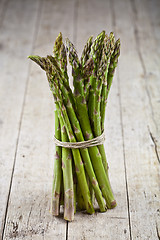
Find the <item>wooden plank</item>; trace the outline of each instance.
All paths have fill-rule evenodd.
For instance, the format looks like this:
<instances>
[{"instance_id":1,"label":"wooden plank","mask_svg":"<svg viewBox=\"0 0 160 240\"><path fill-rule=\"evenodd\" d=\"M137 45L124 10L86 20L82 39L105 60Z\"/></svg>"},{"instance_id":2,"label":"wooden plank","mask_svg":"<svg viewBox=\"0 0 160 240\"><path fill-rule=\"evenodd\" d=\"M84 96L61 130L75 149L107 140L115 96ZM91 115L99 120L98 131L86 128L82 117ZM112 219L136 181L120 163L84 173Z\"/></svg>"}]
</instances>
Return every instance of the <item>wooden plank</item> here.
<instances>
[{"instance_id":1,"label":"wooden plank","mask_svg":"<svg viewBox=\"0 0 160 240\"><path fill-rule=\"evenodd\" d=\"M2 24L5 14L7 8L8 0L1 0L0 3L0 26L1 28Z\"/></svg>"},{"instance_id":2,"label":"wooden plank","mask_svg":"<svg viewBox=\"0 0 160 240\"><path fill-rule=\"evenodd\" d=\"M76 43L75 44L80 55L82 51L84 46L89 36L94 35L95 38L102 30L106 30L107 33L109 33L113 30L111 26L112 26L111 21L112 21L110 11L107 9L110 9L110 5L108 1L103 0L99 0L98 4L96 0L89 1L91 0L83 1L78 3L77 19L77 26L75 27L77 31Z\"/></svg>"},{"instance_id":3,"label":"wooden plank","mask_svg":"<svg viewBox=\"0 0 160 240\"><path fill-rule=\"evenodd\" d=\"M160 17L159 13L160 5L160 1L158 0L155 0L151 1L147 1L146 7L147 5L148 10L151 10L148 12L150 19L150 20L152 27L152 31L154 35L156 42L157 40L157 45L159 40L160 42ZM160 52L159 48L158 47L157 51Z\"/></svg>"},{"instance_id":4,"label":"wooden plank","mask_svg":"<svg viewBox=\"0 0 160 240\"><path fill-rule=\"evenodd\" d=\"M93 216L87 215L83 213L76 213L74 222L68 224L68 239L129 239L129 231L128 214L127 201L126 188L123 151L122 135L121 131L120 114L118 91L117 78L115 76L113 85L111 91L107 108L106 127L106 135L107 141L105 142L105 146L110 168L109 170L111 183L118 205L115 209L107 211L106 213L97 213ZM79 2L78 10L77 12L78 20L76 30L77 28L77 46L79 54L80 54L84 45L86 41L90 35L94 35L94 37L104 29L108 33L113 30L112 25L112 19L110 11L107 9L110 9L110 5L108 1L99 1L93 0L91 5L91 1L87 0Z\"/></svg>"},{"instance_id":5,"label":"wooden plank","mask_svg":"<svg viewBox=\"0 0 160 240\"><path fill-rule=\"evenodd\" d=\"M137 34L136 36L139 48L138 48L144 75L147 97L148 95L149 106L148 110L149 118L148 124L151 137L155 146L155 150L157 155L157 159L160 163L160 111L158 111L160 108L160 83L159 79L160 73L160 51L159 42L157 38L158 36L156 33L160 31L160 27L157 23L155 26L155 32L153 29L153 25L151 19L151 12L153 12L157 18L157 22L160 21L160 16L156 15L155 9L158 8L158 4L155 3L154 8L152 5L152 11L150 11L151 7L148 0L143 0L138 5L137 1L133 2L132 6L134 11L135 25L136 30L137 28Z\"/></svg>"},{"instance_id":6,"label":"wooden plank","mask_svg":"<svg viewBox=\"0 0 160 240\"><path fill-rule=\"evenodd\" d=\"M66 221L63 220L63 214L59 217L54 217L49 213L49 209L51 197L52 180L54 151L53 137L54 131L54 113L53 98L49 89L45 74L38 66L33 63L31 66L31 71L29 75L29 79L26 98L24 108L20 136L17 153L15 170L14 172L13 181L9 203L4 238L6 240L13 238L31 240L29 239L39 240L44 239L48 240L55 239L66 239ZM74 2L73 0L65 1L55 1L49 0L43 2L43 6L41 12L41 17L38 21L40 25L34 46L34 54L45 55L52 53L53 43L60 30L66 36L73 37L73 24Z\"/></svg>"},{"instance_id":7,"label":"wooden plank","mask_svg":"<svg viewBox=\"0 0 160 240\"><path fill-rule=\"evenodd\" d=\"M146 91L146 85L144 77L144 71L140 57L136 39L137 29L134 24L135 18L131 2L126 0L120 1L116 0L114 3L114 14L116 17L116 32L120 37L122 42L121 55L121 59L119 63L120 95L121 102L122 120L123 128L125 157L127 173L127 179L129 195L129 204L130 216L132 239L150 239L152 240L159 239L157 227L157 222L159 211L159 201L160 197L159 186L159 165L152 140L151 140L150 135L148 130L149 118L151 118L148 113L149 101ZM135 4L139 7L139 1ZM149 58L153 59L151 53ZM144 43L145 39L143 39L143 45ZM137 24L141 24L139 21Z\"/></svg>"},{"instance_id":8,"label":"wooden plank","mask_svg":"<svg viewBox=\"0 0 160 240\"><path fill-rule=\"evenodd\" d=\"M1 28L0 41L0 50L1 54L0 61L0 70L1 74L0 89L0 160L0 236L3 229L6 209L10 188L10 184L12 176L12 171L14 167L15 154L19 135L19 130L21 119L21 115L23 104L25 91L28 75L29 64L26 60L27 54L31 52L35 27L35 24L37 16L38 2L37 0L32 3L29 0L27 5L25 1L10 1L6 10Z\"/></svg>"},{"instance_id":9,"label":"wooden plank","mask_svg":"<svg viewBox=\"0 0 160 240\"><path fill-rule=\"evenodd\" d=\"M157 10L154 10L160 6L158 2L154 1L151 9L150 3L149 1L143 0L138 5L137 1L133 2L132 8L134 12L135 23L135 27L137 31L136 39L139 44L139 54L143 68L144 78L145 82L146 94L148 98L149 106L147 109L148 111L148 128L151 139L154 146L155 153L157 158L157 163L160 163L160 110L159 112L160 106L160 83L159 79L160 75L160 68L159 70L160 62L160 49L159 45L157 32L160 32L160 26L157 24L155 24L155 30L153 31L154 22L152 22L151 17L152 14L157 17L156 22L160 22L160 15L157 15ZM156 214L155 217L157 235L160 239L160 214ZM157 171L160 175L160 169L157 164ZM160 190L160 177L158 182L159 184L159 192ZM159 207L160 205L160 198L159 200Z\"/></svg>"},{"instance_id":10,"label":"wooden plank","mask_svg":"<svg viewBox=\"0 0 160 240\"><path fill-rule=\"evenodd\" d=\"M97 213L93 215L88 216L85 214L80 213L76 213L76 215L75 219L73 223L69 223L68 230L68 239L75 240L79 239L82 240L96 240L94 239L101 240L114 240L112 239L119 240L127 240L129 239L128 220L124 217L113 217L107 216L108 212L106 213Z\"/></svg>"}]
</instances>

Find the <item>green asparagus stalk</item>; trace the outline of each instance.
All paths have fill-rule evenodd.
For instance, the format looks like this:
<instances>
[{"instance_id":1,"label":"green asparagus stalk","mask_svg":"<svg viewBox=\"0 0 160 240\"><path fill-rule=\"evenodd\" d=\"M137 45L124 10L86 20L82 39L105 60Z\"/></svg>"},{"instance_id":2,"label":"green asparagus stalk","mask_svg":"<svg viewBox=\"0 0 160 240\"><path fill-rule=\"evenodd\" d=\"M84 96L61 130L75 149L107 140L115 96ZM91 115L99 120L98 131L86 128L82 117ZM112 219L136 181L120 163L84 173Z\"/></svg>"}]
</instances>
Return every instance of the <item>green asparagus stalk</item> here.
<instances>
[{"instance_id":1,"label":"green asparagus stalk","mask_svg":"<svg viewBox=\"0 0 160 240\"><path fill-rule=\"evenodd\" d=\"M54 55L57 60L59 60L60 54L60 50L63 43L62 40L62 34L61 31L56 39L55 44L54 42L53 53Z\"/></svg>"},{"instance_id":2,"label":"green asparagus stalk","mask_svg":"<svg viewBox=\"0 0 160 240\"><path fill-rule=\"evenodd\" d=\"M61 73L60 76L62 79L63 77L63 83L67 89L69 95L72 100L73 106L74 104L74 100L72 92L69 86L69 79L67 71L67 58L66 49L62 41L62 35L63 34L59 33L58 37L57 37L55 42L53 51L54 57L54 59L51 55L50 61L53 61L53 65L55 65L58 72Z\"/></svg>"},{"instance_id":3,"label":"green asparagus stalk","mask_svg":"<svg viewBox=\"0 0 160 240\"><path fill-rule=\"evenodd\" d=\"M77 180L76 173L75 169L74 162L72 163L73 177L73 182L74 186L73 184L74 194L74 213L76 213L76 209L77 209L76 205L77 201Z\"/></svg>"},{"instance_id":4,"label":"green asparagus stalk","mask_svg":"<svg viewBox=\"0 0 160 240\"><path fill-rule=\"evenodd\" d=\"M106 35L103 44L101 57L100 62L98 67L94 66L98 69L95 69L96 73L96 80L94 84L95 85L94 96L95 96L93 100L94 101L95 101L94 105L95 107L92 114L93 116L93 127L94 135L97 136L101 135L102 131L101 130L101 122L100 117L101 119L100 112L100 108L101 94L102 84L105 74L104 74L107 67L107 55L109 55L105 53L108 52L105 50L109 50L107 51L110 52L110 50L108 47L109 40L107 36Z\"/></svg>"},{"instance_id":5,"label":"green asparagus stalk","mask_svg":"<svg viewBox=\"0 0 160 240\"><path fill-rule=\"evenodd\" d=\"M95 99L94 97L95 105L94 103L95 108L93 114L93 124L94 136L96 137L102 134L101 123L101 113L100 109L103 99L101 101L101 95L103 83L105 79L105 72L106 72L110 62L110 58L112 54L113 50L113 43L112 39L113 37L111 33L109 37L106 35L104 40L103 45L102 53L99 65L97 71L97 77L95 91ZM102 159L103 165L108 178L108 165L105 152L104 146L103 144L98 146Z\"/></svg>"},{"instance_id":6,"label":"green asparagus stalk","mask_svg":"<svg viewBox=\"0 0 160 240\"><path fill-rule=\"evenodd\" d=\"M66 148L62 148L62 166L63 174L64 192L64 219L71 221L74 219L74 191L73 182L72 163L72 157L70 149ZM68 142L68 138L65 127L61 121L61 138L63 142Z\"/></svg>"},{"instance_id":7,"label":"green asparagus stalk","mask_svg":"<svg viewBox=\"0 0 160 240\"><path fill-rule=\"evenodd\" d=\"M107 77L107 94L106 98L107 100L108 96L112 82L115 70L116 66L117 67L119 55L120 55L120 39L118 39L115 44L115 48L113 54L112 54L109 66Z\"/></svg>"},{"instance_id":8,"label":"green asparagus stalk","mask_svg":"<svg viewBox=\"0 0 160 240\"><path fill-rule=\"evenodd\" d=\"M77 183L77 190L76 194L77 202L77 209L80 210L85 210L84 200L82 195L81 190L79 183Z\"/></svg>"},{"instance_id":9,"label":"green asparagus stalk","mask_svg":"<svg viewBox=\"0 0 160 240\"><path fill-rule=\"evenodd\" d=\"M93 36L91 36L87 41L87 42L84 47L81 57L80 63L85 70L85 64L86 66L87 62L90 58L90 54L92 43ZM90 78L87 74L86 77L84 73L84 93L86 100L87 101L88 101L88 97L90 88Z\"/></svg>"},{"instance_id":10,"label":"green asparagus stalk","mask_svg":"<svg viewBox=\"0 0 160 240\"><path fill-rule=\"evenodd\" d=\"M57 182L61 182L61 188L60 201L59 205L64 204L64 189L62 175L62 171L61 167L62 163L62 160L61 160L58 166L58 170L56 166L56 161L55 164L54 168L55 176L57 172L61 171L61 175L60 178L57 179ZM62 44L62 34L60 33L57 38L54 45L53 53L57 59L58 61L59 59L61 46ZM55 111L55 137L59 140L61 140L61 129L60 122L59 120L57 111ZM60 155L62 155L62 150L61 147L56 146L56 150L57 148L60 152L61 151ZM59 124L58 128L58 132L60 135L60 137L58 136L57 131L57 123ZM54 209L56 209L57 208L53 207L52 208L53 216L54 214ZM41 63L41 67L43 68L43 60ZM41 61L41 59L39 58L37 63ZM56 185L54 187L54 181L53 184L53 186L55 189ZM54 190L53 188L53 192ZM58 206L58 203L57 204Z\"/></svg>"},{"instance_id":11,"label":"green asparagus stalk","mask_svg":"<svg viewBox=\"0 0 160 240\"><path fill-rule=\"evenodd\" d=\"M108 96L112 82L114 73L116 67L118 62L118 58L120 54L120 39L117 40L115 44L114 45L115 38L114 40L114 36L112 32L110 35L111 42L111 46L114 51L113 52L110 58L110 61L108 61L108 65L105 74L105 78L103 84L101 98L102 98L101 103L101 119L102 131L104 131L104 124L105 116L105 112Z\"/></svg>"},{"instance_id":12,"label":"green asparagus stalk","mask_svg":"<svg viewBox=\"0 0 160 240\"><path fill-rule=\"evenodd\" d=\"M61 147L57 146L56 147L56 151L54 165L54 176L53 180L52 195L51 207L51 211L53 215L58 216L59 214L59 209L60 191L61 186L62 172L61 166L62 162L61 157L62 153L61 151ZM57 111L55 111L55 137L59 140L61 140L61 134L60 123L58 117Z\"/></svg>"},{"instance_id":13,"label":"green asparagus stalk","mask_svg":"<svg viewBox=\"0 0 160 240\"><path fill-rule=\"evenodd\" d=\"M73 184L72 165L72 156L70 150L65 148L62 148L62 161L63 177L63 181L64 187L63 185L64 193L64 219L69 220L67 221L72 221L74 217L74 210L75 206L73 206L74 202L73 188ZM60 33L57 38L54 45L53 52L54 56L57 61L57 67L59 63L59 66L64 76L65 82L65 84L68 88L69 84L67 70L67 58L65 49L64 45L62 41L62 34ZM68 141L68 137L65 128L64 124L61 128L62 141Z\"/></svg>"},{"instance_id":14,"label":"green asparagus stalk","mask_svg":"<svg viewBox=\"0 0 160 240\"><path fill-rule=\"evenodd\" d=\"M106 67L104 82L102 90L102 95L101 93L102 98L101 105L101 123L102 133L104 130L104 124L105 116L105 112L108 96L111 86L115 70L116 66L117 68L118 58L120 54L120 39L117 40L115 44L114 43L115 41L113 33L110 33L110 47L111 51L108 58L107 69ZM105 152L104 147L103 145L100 145L99 148L103 161L104 166L107 174L108 174L108 166Z\"/></svg>"},{"instance_id":15,"label":"green asparagus stalk","mask_svg":"<svg viewBox=\"0 0 160 240\"><path fill-rule=\"evenodd\" d=\"M82 66L83 65L84 66L89 58L90 58L90 53L93 40L92 42L93 38L93 36L90 36L92 37L88 37L90 38L88 39L86 44L85 45L82 53L80 62Z\"/></svg>"},{"instance_id":16,"label":"green asparagus stalk","mask_svg":"<svg viewBox=\"0 0 160 240\"><path fill-rule=\"evenodd\" d=\"M111 45L110 46L107 44L108 45L106 49L107 65L105 70L104 68L105 76L104 78L103 76L103 83L104 83L102 88L101 95L102 96L100 106L97 107L97 111L99 114L95 121L95 130L96 128L95 134L96 132L95 136L97 136L97 134L100 134L100 129L102 133L104 131L104 127L105 111L107 101L110 88L112 83L114 72L118 62L118 58L120 54L120 40L118 39L115 44L115 41L113 33L110 33L109 40L111 41L107 42ZM108 165L105 152L104 145L100 145L98 146L101 154L103 163L107 175L108 177ZM110 51L107 51L107 49L109 50L110 48ZM101 115L101 119L100 117Z\"/></svg>"},{"instance_id":17,"label":"green asparagus stalk","mask_svg":"<svg viewBox=\"0 0 160 240\"><path fill-rule=\"evenodd\" d=\"M62 44L60 50L59 60L60 64L60 68L63 74L64 79L64 83L66 87L69 87L69 79L67 71L67 58L66 49L63 43Z\"/></svg>"},{"instance_id":18,"label":"green asparagus stalk","mask_svg":"<svg viewBox=\"0 0 160 240\"><path fill-rule=\"evenodd\" d=\"M94 66L93 73L90 79L91 83L90 93L89 94L88 105L88 109L89 117L91 122L91 126L93 126L94 122L94 118L95 102L95 97L97 74L99 64L101 57L103 46L103 42L105 37L105 33L103 30L97 37L94 41L91 47L91 51L90 53L92 57L94 62Z\"/></svg>"}]
</instances>

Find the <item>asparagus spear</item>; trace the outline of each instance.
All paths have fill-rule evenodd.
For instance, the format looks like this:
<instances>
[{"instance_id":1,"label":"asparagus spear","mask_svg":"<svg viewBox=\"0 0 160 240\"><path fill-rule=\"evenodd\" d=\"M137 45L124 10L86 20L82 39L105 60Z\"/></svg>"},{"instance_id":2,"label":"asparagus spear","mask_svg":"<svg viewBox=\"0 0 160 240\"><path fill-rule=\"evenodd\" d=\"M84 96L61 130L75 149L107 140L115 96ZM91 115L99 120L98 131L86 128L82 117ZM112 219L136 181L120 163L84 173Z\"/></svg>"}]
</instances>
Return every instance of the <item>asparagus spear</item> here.
<instances>
[{"instance_id":1,"label":"asparagus spear","mask_svg":"<svg viewBox=\"0 0 160 240\"><path fill-rule=\"evenodd\" d=\"M64 148L62 148L62 166L63 174L64 192L64 219L71 221L74 219L74 195L73 182L72 163L72 157L70 149ZM62 141L67 142L68 140L68 138L65 127L61 120L61 137Z\"/></svg>"},{"instance_id":2,"label":"asparagus spear","mask_svg":"<svg viewBox=\"0 0 160 240\"><path fill-rule=\"evenodd\" d=\"M98 66L96 67L96 65L94 66L97 68L95 71L97 72L96 76L96 80L94 84L95 86L95 90L94 95L95 95L94 99L95 103L94 104L95 108L93 110L93 114L92 112L93 118L93 125L94 135L97 136L101 135L102 131L101 130L101 122L100 117L101 119L100 112L100 108L101 94L102 84L105 74L104 74L106 70L107 66L107 59L110 52L109 44L109 40L108 36L105 36L104 43L103 41L102 53L100 62Z\"/></svg>"},{"instance_id":3,"label":"asparagus spear","mask_svg":"<svg viewBox=\"0 0 160 240\"><path fill-rule=\"evenodd\" d=\"M69 79L67 71L67 60L66 49L62 41L62 35L63 34L59 33L58 37L57 37L55 42L53 51L54 55L54 58L50 58L50 61L53 61L53 65L55 65L57 70L63 79L63 83L68 90L69 94L72 99L73 105L74 103L74 98L72 96L72 92L69 86Z\"/></svg>"},{"instance_id":4,"label":"asparagus spear","mask_svg":"<svg viewBox=\"0 0 160 240\"><path fill-rule=\"evenodd\" d=\"M90 59L90 55L91 47L93 41L91 40L93 40L93 36L91 36L87 41L87 42L84 47L81 57L80 63L84 69L85 68L85 64L86 65L88 60ZM86 76L84 73L84 94L87 102L88 100L88 96L90 88L90 79L88 75Z\"/></svg>"},{"instance_id":5,"label":"asparagus spear","mask_svg":"<svg viewBox=\"0 0 160 240\"><path fill-rule=\"evenodd\" d=\"M94 103L95 108L93 114L93 125L94 135L95 137L101 135L103 131L102 132L101 125L101 115L100 108L102 104L103 100L102 98L101 100L101 95L103 83L105 79L105 72L106 72L110 62L110 58L113 51L113 44L114 40L112 43L113 35L114 34L110 34L109 38L106 34L103 44L103 46L101 58L97 71L97 77L95 85L96 85L95 92L95 99L94 97L95 105ZM105 152L104 145L99 145L98 147L101 155L104 168L107 175L108 178L108 166Z\"/></svg>"},{"instance_id":6,"label":"asparagus spear","mask_svg":"<svg viewBox=\"0 0 160 240\"><path fill-rule=\"evenodd\" d=\"M58 62L60 55L60 51L62 43L62 35L60 32L54 44L53 51L53 53L55 57L57 60ZM61 189L60 200L60 204L64 204L64 190L63 181L62 177L58 180L61 181ZM59 124L59 130L61 136L61 127L60 122L59 120L57 111L55 109L55 122L58 122ZM60 165L60 163L57 170L55 165L54 168L54 172L59 171L63 172L62 171L61 165L63 164ZM62 151L61 147L56 146L56 148L60 148L61 150L61 154L62 156ZM44 63L42 63L41 68L43 64ZM62 138L58 139L61 140L61 139ZM56 133L56 128L55 131ZM62 159L61 162L62 164ZM55 136L56 138L56 135ZM61 174L62 176L62 173ZM55 186L56 188L56 185Z\"/></svg>"},{"instance_id":7,"label":"asparagus spear","mask_svg":"<svg viewBox=\"0 0 160 240\"><path fill-rule=\"evenodd\" d=\"M93 36L90 36L92 37L88 37L90 38L88 39L86 44L85 45L82 53L80 62L82 66L83 65L84 66L89 58L90 58L90 54L92 43Z\"/></svg>"},{"instance_id":8,"label":"asparagus spear","mask_svg":"<svg viewBox=\"0 0 160 240\"><path fill-rule=\"evenodd\" d=\"M94 62L94 66L93 73L90 79L91 83L90 93L89 94L88 105L88 109L89 117L91 122L91 126L93 126L94 122L94 117L95 103L95 99L96 83L97 73L99 64L101 57L103 45L103 42L105 37L105 33L103 30L96 38L93 43L91 47L91 51L90 53L92 57Z\"/></svg>"},{"instance_id":9,"label":"asparagus spear","mask_svg":"<svg viewBox=\"0 0 160 240\"><path fill-rule=\"evenodd\" d=\"M101 97L102 98L101 105L101 118L102 132L104 129L105 111L106 106L107 102L108 96L112 82L114 73L116 67L118 62L118 58L120 54L120 39L117 40L115 44L114 43L115 40L114 39L113 33L111 33L110 36L112 47L114 51L113 52L108 63L107 70L106 68L105 78L103 84L102 92ZM114 49L113 47L114 45Z\"/></svg>"},{"instance_id":10,"label":"asparagus spear","mask_svg":"<svg viewBox=\"0 0 160 240\"><path fill-rule=\"evenodd\" d=\"M94 123L95 123L96 134L94 135L100 134L100 128L102 133L104 131L104 127L105 111L107 101L110 88L112 83L114 73L118 62L118 58L120 54L120 39L117 40L115 44L115 41L113 33L110 33L110 48L108 45L107 48L111 50L107 53L107 66L105 72L105 77L103 77L103 85L101 93L101 105L97 107L97 112L100 113L96 119ZM108 166L105 152L104 145L99 145L98 147L100 151L102 158L103 164L107 175L108 177Z\"/></svg>"},{"instance_id":11,"label":"asparagus spear","mask_svg":"<svg viewBox=\"0 0 160 240\"><path fill-rule=\"evenodd\" d=\"M74 194L74 213L76 213L76 209L77 195L77 180L75 168L74 161L72 165L73 169L72 167L73 171L73 182L74 186L73 184Z\"/></svg>"},{"instance_id":12,"label":"asparagus spear","mask_svg":"<svg viewBox=\"0 0 160 240\"><path fill-rule=\"evenodd\" d=\"M59 60L60 52L61 47L63 43L62 40L62 34L61 31L55 41L53 49L53 53L56 59Z\"/></svg>"},{"instance_id":13,"label":"asparagus spear","mask_svg":"<svg viewBox=\"0 0 160 240\"><path fill-rule=\"evenodd\" d=\"M101 123L102 133L104 130L104 124L105 116L105 112L108 96L112 82L115 70L116 66L117 68L118 58L120 54L120 39L117 40L115 44L114 43L115 41L113 33L110 33L110 45L111 51L108 58L107 69L106 67L105 75L106 75L103 82L103 86L101 95L102 97L100 109L101 114ZM103 161L104 166L107 174L108 176L108 166L105 152L104 147L103 145L100 145L99 148Z\"/></svg>"},{"instance_id":14,"label":"asparagus spear","mask_svg":"<svg viewBox=\"0 0 160 240\"><path fill-rule=\"evenodd\" d=\"M62 164L61 155L61 147L57 146L56 147L56 151L54 165L54 175L53 182L52 193L51 210L52 214L56 216L59 215L59 207L60 193L61 183L62 175L61 162ZM55 137L59 140L61 140L61 134L60 123L58 117L57 111L55 111Z\"/></svg>"}]
</instances>

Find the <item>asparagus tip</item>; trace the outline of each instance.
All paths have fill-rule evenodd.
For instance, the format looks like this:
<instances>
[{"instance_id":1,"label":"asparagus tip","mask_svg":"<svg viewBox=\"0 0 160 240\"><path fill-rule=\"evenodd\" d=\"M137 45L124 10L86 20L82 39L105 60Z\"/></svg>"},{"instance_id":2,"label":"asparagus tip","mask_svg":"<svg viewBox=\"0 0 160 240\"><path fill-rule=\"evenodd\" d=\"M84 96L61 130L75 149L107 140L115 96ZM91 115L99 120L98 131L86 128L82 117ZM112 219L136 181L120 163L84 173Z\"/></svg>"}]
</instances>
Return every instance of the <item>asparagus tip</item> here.
<instances>
[{"instance_id":1,"label":"asparagus tip","mask_svg":"<svg viewBox=\"0 0 160 240\"><path fill-rule=\"evenodd\" d=\"M45 69L44 58L41 57L37 55L31 55L27 57L36 63L44 70Z\"/></svg>"},{"instance_id":2,"label":"asparagus tip","mask_svg":"<svg viewBox=\"0 0 160 240\"><path fill-rule=\"evenodd\" d=\"M62 33L60 32L57 37L54 44L53 50L53 54L54 54L56 58L58 58L60 49L63 42L62 41Z\"/></svg>"}]
</instances>

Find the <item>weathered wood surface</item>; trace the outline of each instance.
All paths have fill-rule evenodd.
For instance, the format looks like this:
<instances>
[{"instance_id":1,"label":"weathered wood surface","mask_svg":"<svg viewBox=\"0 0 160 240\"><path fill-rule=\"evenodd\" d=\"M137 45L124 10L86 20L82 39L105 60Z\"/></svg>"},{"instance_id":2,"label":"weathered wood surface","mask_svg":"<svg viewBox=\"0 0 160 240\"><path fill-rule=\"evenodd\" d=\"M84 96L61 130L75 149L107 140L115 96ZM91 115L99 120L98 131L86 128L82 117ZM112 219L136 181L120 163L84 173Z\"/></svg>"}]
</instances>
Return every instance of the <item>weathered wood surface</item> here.
<instances>
[{"instance_id":1,"label":"weathered wood surface","mask_svg":"<svg viewBox=\"0 0 160 240\"><path fill-rule=\"evenodd\" d=\"M157 110L160 109L160 82L159 78L160 74L160 50L159 46L158 31L160 35L160 26L154 26L154 22L156 18L159 19L156 12L156 9L160 9L160 1L153 1L149 2L147 1L143 1L139 4L139 8L136 7L136 3L132 5L134 15L135 23L135 29L137 29L136 38L137 43L139 43L139 48L137 48L143 71L145 82L146 93L148 98L148 108L149 112L148 123L148 128L153 142L155 146L155 149L158 160L160 161L160 126L159 122L160 118L160 111ZM150 11L150 8L154 10Z\"/></svg>"},{"instance_id":2,"label":"weathered wood surface","mask_svg":"<svg viewBox=\"0 0 160 240\"><path fill-rule=\"evenodd\" d=\"M152 54L153 44L146 46L148 40L145 38L149 36L149 22L146 18L146 14L148 14L149 9L143 10L147 7L145 1L142 3L124 0L126 1L114 1L113 9L115 17L115 31L120 36L122 43L121 53L122 57L119 63L118 77L119 79L122 122L122 126L124 143L124 155L126 164L128 193L129 197L129 204L130 226L132 239L158 239L159 235L159 228L158 223L160 200L160 182L159 167L160 167L155 150L155 146L149 132L149 127L153 116L150 101L150 88L148 88L149 80L147 77L147 70L143 64L143 60L146 65L149 60L145 57L146 50L148 56L154 61ZM153 85L152 90L156 93L159 83ZM154 71L154 67L150 70ZM152 38L149 40L153 41Z\"/></svg>"},{"instance_id":3,"label":"weathered wood surface","mask_svg":"<svg viewBox=\"0 0 160 240\"><path fill-rule=\"evenodd\" d=\"M25 95L25 91L28 78L29 68L29 63L26 58L26 57L32 50L34 35L36 28L36 22L39 2L37 0L31 4L32 1L9 1L5 9L5 1L1 1L0 6L4 9L0 13L3 18L0 18L0 27L1 25L0 34L0 89L0 230L3 231L3 228L10 190L10 185L12 181L12 173L14 169L14 164L15 162L19 136L21 127L22 114Z\"/></svg>"},{"instance_id":4,"label":"weathered wood surface","mask_svg":"<svg viewBox=\"0 0 160 240\"><path fill-rule=\"evenodd\" d=\"M56 239L80 240L85 239L127 239L158 240L160 236L160 166L159 162L160 136L160 68L160 49L159 45L160 33L159 1L117 0L112 1L98 0L81 0L56 1L48 0L25 1L15 0L0 0L0 68L1 72L0 89L0 206L1 237L3 234L3 240L16 239L43 239L47 240ZM81 213L76 213L74 222L66 224L62 216L55 218L50 215L49 210L52 180L54 149L52 139L54 129L53 102L44 73L35 65L26 60L26 56L33 52L40 55L45 55L52 51L53 43L60 30L66 38L67 37L74 41L80 53L85 42L91 34L95 36L103 29L116 32L116 37L121 37L122 47L118 70L114 79L107 108L106 123L106 132L107 140L105 144L110 168L110 178L118 205L115 209L103 213L97 213L92 216Z\"/></svg>"},{"instance_id":5,"label":"weathered wood surface","mask_svg":"<svg viewBox=\"0 0 160 240\"><path fill-rule=\"evenodd\" d=\"M3 21L5 14L8 4L8 0L1 0L0 3L0 26L2 26Z\"/></svg>"}]
</instances>

